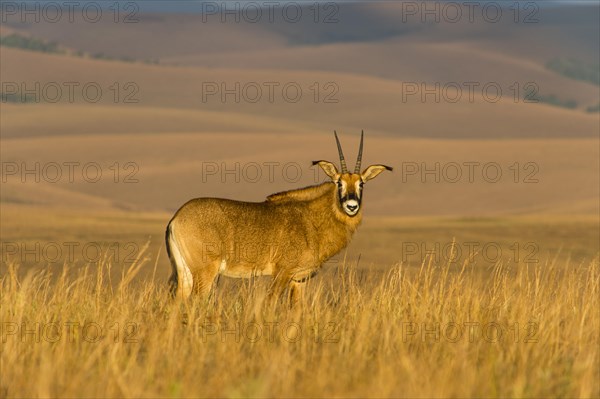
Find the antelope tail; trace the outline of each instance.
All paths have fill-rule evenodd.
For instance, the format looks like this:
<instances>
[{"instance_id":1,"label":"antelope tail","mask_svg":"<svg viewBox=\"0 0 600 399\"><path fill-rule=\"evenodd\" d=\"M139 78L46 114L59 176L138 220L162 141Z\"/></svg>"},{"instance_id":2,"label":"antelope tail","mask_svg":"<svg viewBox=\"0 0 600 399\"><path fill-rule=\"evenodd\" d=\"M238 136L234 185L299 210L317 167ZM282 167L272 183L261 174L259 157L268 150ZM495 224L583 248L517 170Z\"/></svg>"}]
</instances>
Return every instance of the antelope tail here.
<instances>
[{"instance_id":1,"label":"antelope tail","mask_svg":"<svg viewBox=\"0 0 600 399\"><path fill-rule=\"evenodd\" d=\"M165 236L167 252L169 258L172 266L172 273L169 281L171 294L175 297L187 298L191 294L193 285L193 277L189 267L186 262L176 238L173 222L170 222L167 227Z\"/></svg>"}]
</instances>

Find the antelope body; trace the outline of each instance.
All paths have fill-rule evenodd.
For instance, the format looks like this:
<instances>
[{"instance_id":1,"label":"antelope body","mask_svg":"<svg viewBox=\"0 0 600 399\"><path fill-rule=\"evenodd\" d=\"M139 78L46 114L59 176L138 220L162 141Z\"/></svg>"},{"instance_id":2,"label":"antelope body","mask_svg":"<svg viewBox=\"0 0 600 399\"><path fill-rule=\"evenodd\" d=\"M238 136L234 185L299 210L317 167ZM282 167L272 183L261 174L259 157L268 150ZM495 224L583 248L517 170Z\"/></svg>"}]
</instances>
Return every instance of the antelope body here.
<instances>
[{"instance_id":1,"label":"antelope body","mask_svg":"<svg viewBox=\"0 0 600 399\"><path fill-rule=\"evenodd\" d=\"M261 275L273 275L272 293L280 293L288 286L291 299L295 300L307 279L314 275L323 263L343 249L349 242L362 217L362 188L365 182L375 177L384 170L393 170L386 165L371 165L360 174L363 142L362 134L357 164L354 173L348 173L339 141L335 133L342 168L341 173L329 161L315 161L332 180L322 184L270 195L264 202L256 203L214 198L197 198L186 203L178 210L167 226L166 235L167 251L172 265L171 286L173 294L186 299L193 291L208 296L216 277L220 274L231 277L249 277Z\"/></svg>"}]
</instances>

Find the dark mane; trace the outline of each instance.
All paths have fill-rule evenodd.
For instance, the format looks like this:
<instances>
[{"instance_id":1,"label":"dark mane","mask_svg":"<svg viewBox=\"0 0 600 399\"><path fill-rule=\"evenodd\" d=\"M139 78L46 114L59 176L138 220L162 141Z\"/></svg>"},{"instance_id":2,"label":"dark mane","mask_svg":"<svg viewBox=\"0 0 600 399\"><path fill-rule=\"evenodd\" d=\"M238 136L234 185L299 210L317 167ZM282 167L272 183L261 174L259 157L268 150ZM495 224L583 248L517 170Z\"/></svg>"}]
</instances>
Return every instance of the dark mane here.
<instances>
[{"instance_id":1,"label":"dark mane","mask_svg":"<svg viewBox=\"0 0 600 399\"><path fill-rule=\"evenodd\" d=\"M326 182L319 185L312 186L276 193L269 195L266 199L267 202L274 202L297 201L309 201L319 197L331 191L334 186L332 182Z\"/></svg>"}]
</instances>

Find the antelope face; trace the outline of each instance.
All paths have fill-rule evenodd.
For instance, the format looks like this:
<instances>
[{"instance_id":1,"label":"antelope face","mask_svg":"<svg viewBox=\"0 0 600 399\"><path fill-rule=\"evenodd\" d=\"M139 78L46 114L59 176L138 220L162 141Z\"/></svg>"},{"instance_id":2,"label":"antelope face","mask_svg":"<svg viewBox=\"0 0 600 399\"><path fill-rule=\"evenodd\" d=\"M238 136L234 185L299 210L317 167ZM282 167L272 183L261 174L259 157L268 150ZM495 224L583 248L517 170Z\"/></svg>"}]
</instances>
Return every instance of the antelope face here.
<instances>
[{"instance_id":1,"label":"antelope face","mask_svg":"<svg viewBox=\"0 0 600 399\"><path fill-rule=\"evenodd\" d=\"M358 213L360 209L364 182L359 174L347 174L338 175L338 179L333 181L337 187L337 196L341 209L350 217L354 216Z\"/></svg>"},{"instance_id":2,"label":"antelope face","mask_svg":"<svg viewBox=\"0 0 600 399\"><path fill-rule=\"evenodd\" d=\"M347 216L352 217L358 214L361 208L363 188L364 184L378 175L385 170L393 170L389 166L377 164L369 166L361 173L360 171L363 146L363 134L361 131L361 138L357 162L353 173L348 172L340 143L336 133L334 132L340 157L341 169L341 174L337 169L335 165L327 161L314 161L313 165L318 164L323 170L332 180L336 184L337 190L336 198L341 209Z\"/></svg>"}]
</instances>

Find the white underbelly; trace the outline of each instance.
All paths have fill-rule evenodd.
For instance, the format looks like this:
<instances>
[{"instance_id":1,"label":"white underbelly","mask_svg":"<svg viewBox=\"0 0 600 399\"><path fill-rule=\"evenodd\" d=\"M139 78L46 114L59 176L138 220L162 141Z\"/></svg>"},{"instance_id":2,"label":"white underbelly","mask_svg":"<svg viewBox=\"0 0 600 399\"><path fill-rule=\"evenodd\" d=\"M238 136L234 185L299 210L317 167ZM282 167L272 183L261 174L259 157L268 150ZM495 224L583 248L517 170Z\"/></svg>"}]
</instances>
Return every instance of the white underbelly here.
<instances>
[{"instance_id":1,"label":"white underbelly","mask_svg":"<svg viewBox=\"0 0 600 399\"><path fill-rule=\"evenodd\" d=\"M274 265L270 263L263 265L258 266L255 264L242 263L228 264L227 260L222 260L219 267L219 274L227 277L240 278L250 278L255 276L259 276L272 275L273 273Z\"/></svg>"}]
</instances>

